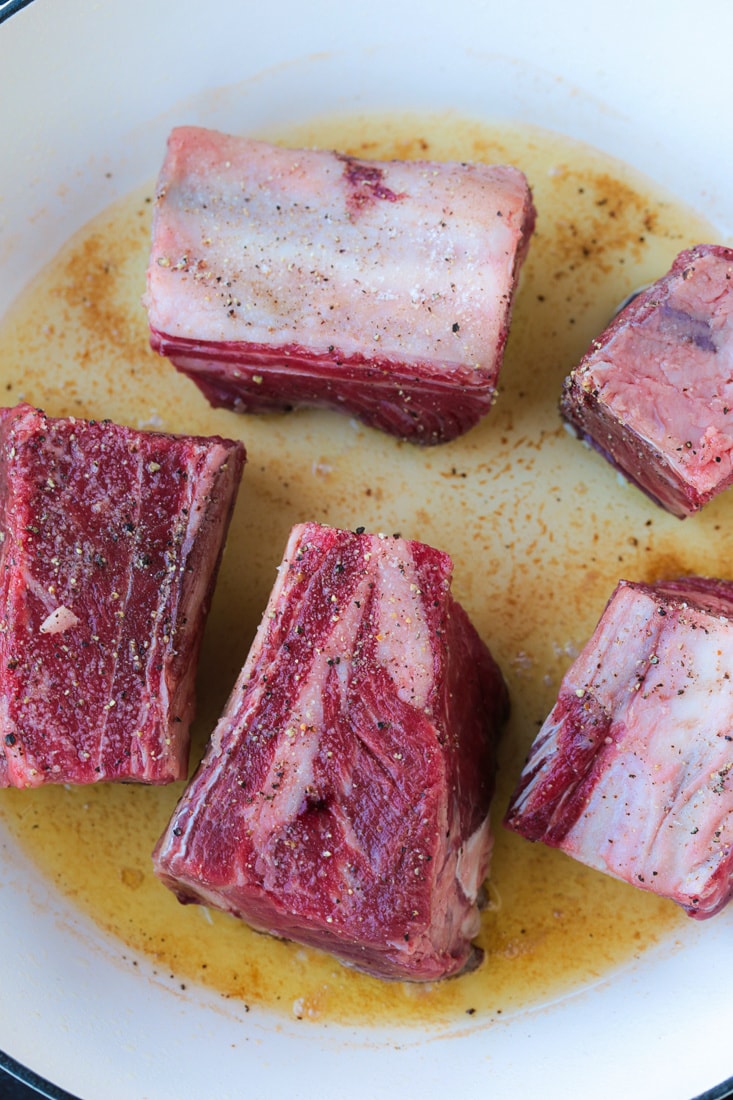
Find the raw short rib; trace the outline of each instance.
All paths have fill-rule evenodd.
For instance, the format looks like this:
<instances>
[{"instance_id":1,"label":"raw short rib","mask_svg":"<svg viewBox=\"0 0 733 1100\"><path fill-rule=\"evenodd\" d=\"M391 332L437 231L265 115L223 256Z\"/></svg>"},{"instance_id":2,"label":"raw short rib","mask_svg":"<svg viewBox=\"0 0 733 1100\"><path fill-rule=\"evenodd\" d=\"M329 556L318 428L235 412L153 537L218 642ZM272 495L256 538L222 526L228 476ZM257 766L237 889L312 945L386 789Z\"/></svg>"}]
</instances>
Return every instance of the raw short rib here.
<instances>
[{"instance_id":1,"label":"raw short rib","mask_svg":"<svg viewBox=\"0 0 733 1100\"><path fill-rule=\"evenodd\" d=\"M452 564L447 555L417 542L336 530L310 523L293 529L272 595L246 664L200 765L154 855L156 872L183 902L197 902L229 911L259 929L331 952L344 962L381 978L431 980L460 972L479 957L470 942L479 930L478 893L488 870L492 841L488 812L494 789L495 741L509 704L502 674L450 591Z\"/></svg>"},{"instance_id":2,"label":"raw short rib","mask_svg":"<svg viewBox=\"0 0 733 1100\"><path fill-rule=\"evenodd\" d=\"M51 418L27 405L0 412L0 785L28 787L49 783L90 783L105 780L132 780L159 784L186 777L189 729L194 710L194 678L202 634L244 460L244 447L231 441L142 432L105 422Z\"/></svg>"},{"instance_id":3,"label":"raw short rib","mask_svg":"<svg viewBox=\"0 0 733 1100\"><path fill-rule=\"evenodd\" d=\"M674 900L696 919L716 914L733 894L733 582L690 577L649 586L621 581L588 644L563 680L558 700L534 743L504 823L527 838L556 847L584 863L644 889Z\"/></svg>"},{"instance_id":4,"label":"raw short rib","mask_svg":"<svg viewBox=\"0 0 733 1100\"><path fill-rule=\"evenodd\" d=\"M251 413L308 404L342 410L386 432L422 443L439 443L467 431L490 409L509 327L515 285L534 225L535 213L525 175L513 167L427 162L370 162L332 152L287 149L194 127L173 130L158 183L146 299L153 347L193 379L212 404Z\"/></svg>"},{"instance_id":5,"label":"raw short rib","mask_svg":"<svg viewBox=\"0 0 733 1100\"><path fill-rule=\"evenodd\" d=\"M701 245L680 253L668 274L633 299L598 338L565 383L560 410L579 435L600 451L621 472L667 510L682 518L696 511L733 481L733 249L712 245Z\"/></svg>"}]
</instances>

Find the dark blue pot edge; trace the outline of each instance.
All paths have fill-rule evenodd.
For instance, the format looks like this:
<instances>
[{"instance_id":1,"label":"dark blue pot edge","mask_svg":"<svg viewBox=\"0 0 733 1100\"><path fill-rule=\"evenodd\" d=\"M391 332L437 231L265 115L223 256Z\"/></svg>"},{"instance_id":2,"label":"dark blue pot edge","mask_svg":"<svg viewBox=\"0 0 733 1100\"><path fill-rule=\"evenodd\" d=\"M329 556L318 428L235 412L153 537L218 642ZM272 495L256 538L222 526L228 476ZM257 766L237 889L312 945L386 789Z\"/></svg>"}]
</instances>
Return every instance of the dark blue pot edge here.
<instances>
[{"instance_id":1,"label":"dark blue pot edge","mask_svg":"<svg viewBox=\"0 0 733 1100\"><path fill-rule=\"evenodd\" d=\"M41 1097L45 1097L49 1100L78 1100L73 1095L61 1088L49 1082L2 1051L0 1051L0 1068L20 1082L35 1090Z\"/></svg>"}]
</instances>

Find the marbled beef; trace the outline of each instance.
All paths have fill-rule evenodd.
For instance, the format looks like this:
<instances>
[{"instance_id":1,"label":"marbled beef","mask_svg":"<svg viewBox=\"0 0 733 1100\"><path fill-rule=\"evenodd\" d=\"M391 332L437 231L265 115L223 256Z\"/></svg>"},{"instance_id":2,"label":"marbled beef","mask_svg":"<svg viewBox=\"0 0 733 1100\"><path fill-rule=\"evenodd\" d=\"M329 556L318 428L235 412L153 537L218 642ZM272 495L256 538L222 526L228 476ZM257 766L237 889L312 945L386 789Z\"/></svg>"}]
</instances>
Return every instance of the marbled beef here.
<instances>
[{"instance_id":1,"label":"marbled beef","mask_svg":"<svg viewBox=\"0 0 733 1100\"><path fill-rule=\"evenodd\" d=\"M650 585L620 582L588 644L564 678L557 703L537 737L504 823L524 836L557 847L586 864L679 903L692 917L706 918L721 910L733 893L733 582L692 577Z\"/></svg>"},{"instance_id":2,"label":"marbled beef","mask_svg":"<svg viewBox=\"0 0 733 1100\"><path fill-rule=\"evenodd\" d=\"M509 326L515 284L534 224L534 210L525 175L513 167L419 162L369 162L331 152L284 149L261 142L190 127L173 130L158 184L146 299L153 346L196 382L212 404L252 412L312 404L345 411L382 430L426 444L448 440L472 427L491 407Z\"/></svg>"},{"instance_id":3,"label":"marbled beef","mask_svg":"<svg viewBox=\"0 0 733 1100\"><path fill-rule=\"evenodd\" d=\"M488 868L492 842L488 814L494 786L495 739L509 703L501 672L450 592L452 564L447 555L420 543L305 524L293 529L273 592L249 657L197 773L178 806L154 856L157 874L185 902L199 902L229 911L259 929L330 951L348 964L380 977L430 980L457 973L477 958L470 942L479 929L477 897Z\"/></svg>"},{"instance_id":4,"label":"marbled beef","mask_svg":"<svg viewBox=\"0 0 733 1100\"><path fill-rule=\"evenodd\" d=\"M668 274L633 299L593 344L577 368L566 379L561 405L562 413L578 433L659 504L681 518L696 511L733 482L733 249L712 245L701 245L680 253Z\"/></svg>"},{"instance_id":5,"label":"marbled beef","mask_svg":"<svg viewBox=\"0 0 733 1100\"><path fill-rule=\"evenodd\" d=\"M186 777L189 727L194 711L194 678L203 629L244 459L243 445L226 440L141 432L107 422L51 418L26 405L0 412L0 785L26 787L49 783L89 783L104 780L134 780L159 784Z\"/></svg>"}]
</instances>

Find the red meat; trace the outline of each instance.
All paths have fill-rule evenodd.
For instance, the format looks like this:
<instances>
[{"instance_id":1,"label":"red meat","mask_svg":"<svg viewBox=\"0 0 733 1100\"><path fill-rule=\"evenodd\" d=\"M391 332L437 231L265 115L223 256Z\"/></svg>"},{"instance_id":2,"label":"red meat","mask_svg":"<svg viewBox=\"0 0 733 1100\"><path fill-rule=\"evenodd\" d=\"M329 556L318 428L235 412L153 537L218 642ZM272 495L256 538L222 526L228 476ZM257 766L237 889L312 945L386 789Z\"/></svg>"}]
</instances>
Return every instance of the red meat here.
<instances>
[{"instance_id":1,"label":"red meat","mask_svg":"<svg viewBox=\"0 0 733 1100\"><path fill-rule=\"evenodd\" d=\"M222 549L244 462L243 445L231 441L141 432L105 422L50 418L27 405L0 411L0 785L35 786L45 783L89 783L104 780L134 780L159 784L186 777L189 728L194 709L194 679L200 644Z\"/></svg>"},{"instance_id":2,"label":"red meat","mask_svg":"<svg viewBox=\"0 0 733 1100\"><path fill-rule=\"evenodd\" d=\"M540 840L601 871L677 902L694 918L710 917L724 907L733 890L733 582L690 577L653 586L620 582L588 644L563 680L557 703L537 736L504 823L531 840Z\"/></svg>"},{"instance_id":3,"label":"red meat","mask_svg":"<svg viewBox=\"0 0 733 1100\"><path fill-rule=\"evenodd\" d=\"M489 808L494 789L494 741L509 704L501 673L450 591L452 565L447 555L417 542L340 531L308 523L294 529L255 643L198 771L153 855L157 874L185 902L198 902L227 910L262 930L332 952L346 963L380 977L430 980L459 972L478 957L470 942L479 929L477 896L488 869L491 847Z\"/></svg>"},{"instance_id":4,"label":"red meat","mask_svg":"<svg viewBox=\"0 0 733 1100\"><path fill-rule=\"evenodd\" d=\"M173 130L158 185L146 298L153 346L196 382L212 404L248 412L314 405L345 411L386 432L427 444L448 440L472 427L491 407L509 327L515 285L536 216L525 176L513 167L417 162L368 162L326 151L292 150L196 128Z\"/></svg>"},{"instance_id":5,"label":"red meat","mask_svg":"<svg viewBox=\"0 0 733 1100\"><path fill-rule=\"evenodd\" d=\"M733 249L711 245L700 245L678 255L669 273L634 299L605 330L566 380L560 409L579 436L592 444L621 472L667 510L682 518L693 513L733 482Z\"/></svg>"}]
</instances>

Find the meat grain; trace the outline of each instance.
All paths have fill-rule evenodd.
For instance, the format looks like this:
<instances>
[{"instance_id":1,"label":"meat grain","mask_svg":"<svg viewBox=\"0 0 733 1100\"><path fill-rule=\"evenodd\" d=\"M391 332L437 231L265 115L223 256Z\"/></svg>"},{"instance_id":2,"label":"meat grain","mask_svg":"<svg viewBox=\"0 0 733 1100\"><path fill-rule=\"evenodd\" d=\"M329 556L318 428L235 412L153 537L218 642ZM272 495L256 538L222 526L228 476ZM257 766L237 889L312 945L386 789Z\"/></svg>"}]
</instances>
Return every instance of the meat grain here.
<instances>
[{"instance_id":1,"label":"meat grain","mask_svg":"<svg viewBox=\"0 0 733 1100\"><path fill-rule=\"evenodd\" d=\"M560 410L579 436L592 444L621 472L667 510L682 518L696 511L733 482L733 249L714 245L700 245L679 254L668 274L636 297L598 338L577 367L566 380Z\"/></svg>"},{"instance_id":2,"label":"meat grain","mask_svg":"<svg viewBox=\"0 0 733 1100\"><path fill-rule=\"evenodd\" d=\"M344 962L381 978L431 980L457 973L479 958L471 943L479 928L477 898L488 869L492 843L488 812L494 789L495 741L509 704L501 672L450 591L452 564L448 556L418 542L336 530L309 523L294 528L258 635L202 762L154 853L155 871L183 902L197 902L229 911L258 929L331 952Z\"/></svg>"},{"instance_id":3,"label":"meat grain","mask_svg":"<svg viewBox=\"0 0 733 1100\"><path fill-rule=\"evenodd\" d=\"M694 918L715 915L733 895L733 582L691 577L650 586L622 581L613 594L590 641L563 680L557 702L535 740L504 823L527 838L556 847L584 863L641 888L674 900Z\"/></svg>"},{"instance_id":4,"label":"meat grain","mask_svg":"<svg viewBox=\"0 0 733 1100\"><path fill-rule=\"evenodd\" d=\"M535 212L525 176L513 167L427 162L371 162L332 152L289 149L187 126L173 131L158 183L146 299L153 347L193 379L211 403L249 413L311 404L344 411L383 431L422 443L447 441L471 428L491 408L508 331L516 282L534 225Z\"/></svg>"},{"instance_id":5,"label":"meat grain","mask_svg":"<svg viewBox=\"0 0 733 1100\"><path fill-rule=\"evenodd\" d=\"M32 787L47 783L90 783L105 780L132 780L159 784L186 777L189 729L195 705L194 680L202 634L244 460L243 445L226 440L142 432L110 423L49 417L25 404L0 411L0 786Z\"/></svg>"}]
</instances>

